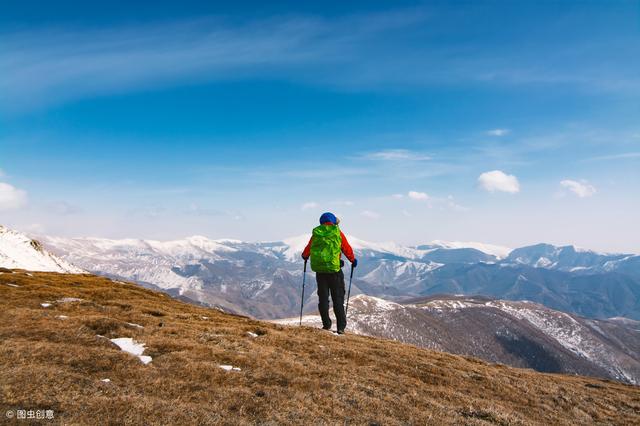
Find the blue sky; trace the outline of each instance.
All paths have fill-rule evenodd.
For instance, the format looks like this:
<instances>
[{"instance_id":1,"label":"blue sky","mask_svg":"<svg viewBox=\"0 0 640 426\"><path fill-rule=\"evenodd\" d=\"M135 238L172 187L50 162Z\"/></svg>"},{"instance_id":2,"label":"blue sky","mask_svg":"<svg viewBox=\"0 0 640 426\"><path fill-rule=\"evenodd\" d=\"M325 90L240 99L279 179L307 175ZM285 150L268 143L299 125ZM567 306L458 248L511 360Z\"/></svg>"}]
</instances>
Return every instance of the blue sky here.
<instances>
[{"instance_id":1,"label":"blue sky","mask_svg":"<svg viewBox=\"0 0 640 426\"><path fill-rule=\"evenodd\" d=\"M324 210L340 214L345 232L369 240L415 244L435 239L480 241L515 246L542 241L612 251L640 251L640 101L640 6L637 1L435 2L148 2L3 2L0 24L0 222L24 231L69 236L176 238L194 234L255 240L277 240L309 231Z\"/></svg>"}]
</instances>

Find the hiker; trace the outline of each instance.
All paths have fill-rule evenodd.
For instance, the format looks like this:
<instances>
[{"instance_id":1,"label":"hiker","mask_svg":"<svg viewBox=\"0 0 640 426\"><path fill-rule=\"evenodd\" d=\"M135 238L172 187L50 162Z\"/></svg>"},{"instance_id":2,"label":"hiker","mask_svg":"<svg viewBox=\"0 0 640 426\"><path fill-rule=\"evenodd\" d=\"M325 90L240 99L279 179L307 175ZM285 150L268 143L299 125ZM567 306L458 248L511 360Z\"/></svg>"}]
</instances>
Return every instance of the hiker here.
<instances>
[{"instance_id":1,"label":"hiker","mask_svg":"<svg viewBox=\"0 0 640 426\"><path fill-rule=\"evenodd\" d=\"M343 334L346 327L346 317L344 308L345 282L342 267L344 263L341 258L341 252L345 255L351 263L354 269L357 265L357 260L345 236L338 227L339 221L333 213L327 212L320 216L320 226L313 229L312 236L302 254L304 260L311 258L311 269L316 272L317 292L319 299L318 307L322 319L323 329L330 330L332 324L329 314L329 293L333 303L333 307L337 322L337 334Z\"/></svg>"}]
</instances>

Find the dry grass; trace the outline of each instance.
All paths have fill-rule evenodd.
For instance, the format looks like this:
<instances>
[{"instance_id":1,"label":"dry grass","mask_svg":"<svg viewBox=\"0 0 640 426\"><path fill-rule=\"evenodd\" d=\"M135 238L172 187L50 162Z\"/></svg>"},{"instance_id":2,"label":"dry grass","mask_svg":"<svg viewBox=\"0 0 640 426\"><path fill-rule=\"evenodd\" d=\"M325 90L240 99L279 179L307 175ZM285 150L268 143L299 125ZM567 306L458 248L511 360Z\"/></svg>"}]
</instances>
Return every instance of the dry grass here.
<instances>
[{"instance_id":1,"label":"dry grass","mask_svg":"<svg viewBox=\"0 0 640 426\"><path fill-rule=\"evenodd\" d=\"M186 304L131 284L120 284L101 277L39 273L0 273L0 410L26 408L55 410L56 424L230 424L387 424L505 424L640 424L640 389L614 382L578 377L546 374L484 363L479 360L425 350L394 342L353 335L337 336L315 329L280 326ZM146 344L153 361L146 366L99 335L107 337L131 337ZM81 302L54 303L63 297L82 298ZM219 364L238 366L242 371L224 371ZM54 302L48 309L40 306L44 301ZM126 323L142 324L141 329Z\"/></svg>"}]
</instances>

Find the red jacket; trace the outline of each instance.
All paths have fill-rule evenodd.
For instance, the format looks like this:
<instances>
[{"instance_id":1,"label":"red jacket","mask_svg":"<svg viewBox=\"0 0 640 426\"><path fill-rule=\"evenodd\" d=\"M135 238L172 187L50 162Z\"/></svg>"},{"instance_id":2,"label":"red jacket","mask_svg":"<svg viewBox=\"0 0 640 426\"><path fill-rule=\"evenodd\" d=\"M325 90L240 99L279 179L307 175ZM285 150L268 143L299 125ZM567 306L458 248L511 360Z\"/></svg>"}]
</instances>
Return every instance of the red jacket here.
<instances>
[{"instance_id":1,"label":"red jacket","mask_svg":"<svg viewBox=\"0 0 640 426\"><path fill-rule=\"evenodd\" d=\"M342 231L340 232L341 238L341 250L343 254L347 257L349 261L353 263L355 259L354 255L353 250ZM302 254L303 259L308 259L310 255L311 246L313 237L311 237L309 241ZM322 224L325 225L335 225L330 222Z\"/></svg>"}]
</instances>

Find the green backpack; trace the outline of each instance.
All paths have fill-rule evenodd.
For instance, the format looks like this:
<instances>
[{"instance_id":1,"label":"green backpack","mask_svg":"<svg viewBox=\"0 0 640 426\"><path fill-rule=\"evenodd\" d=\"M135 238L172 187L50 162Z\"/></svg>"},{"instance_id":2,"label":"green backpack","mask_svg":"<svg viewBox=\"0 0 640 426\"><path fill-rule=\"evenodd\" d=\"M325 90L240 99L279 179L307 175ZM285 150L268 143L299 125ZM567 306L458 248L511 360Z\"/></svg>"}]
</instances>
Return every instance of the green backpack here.
<instances>
[{"instance_id":1,"label":"green backpack","mask_svg":"<svg viewBox=\"0 0 640 426\"><path fill-rule=\"evenodd\" d=\"M341 245L342 242L340 228L336 225L321 225L313 229L310 254L311 262L311 269L316 272L338 272L340 269Z\"/></svg>"}]
</instances>

